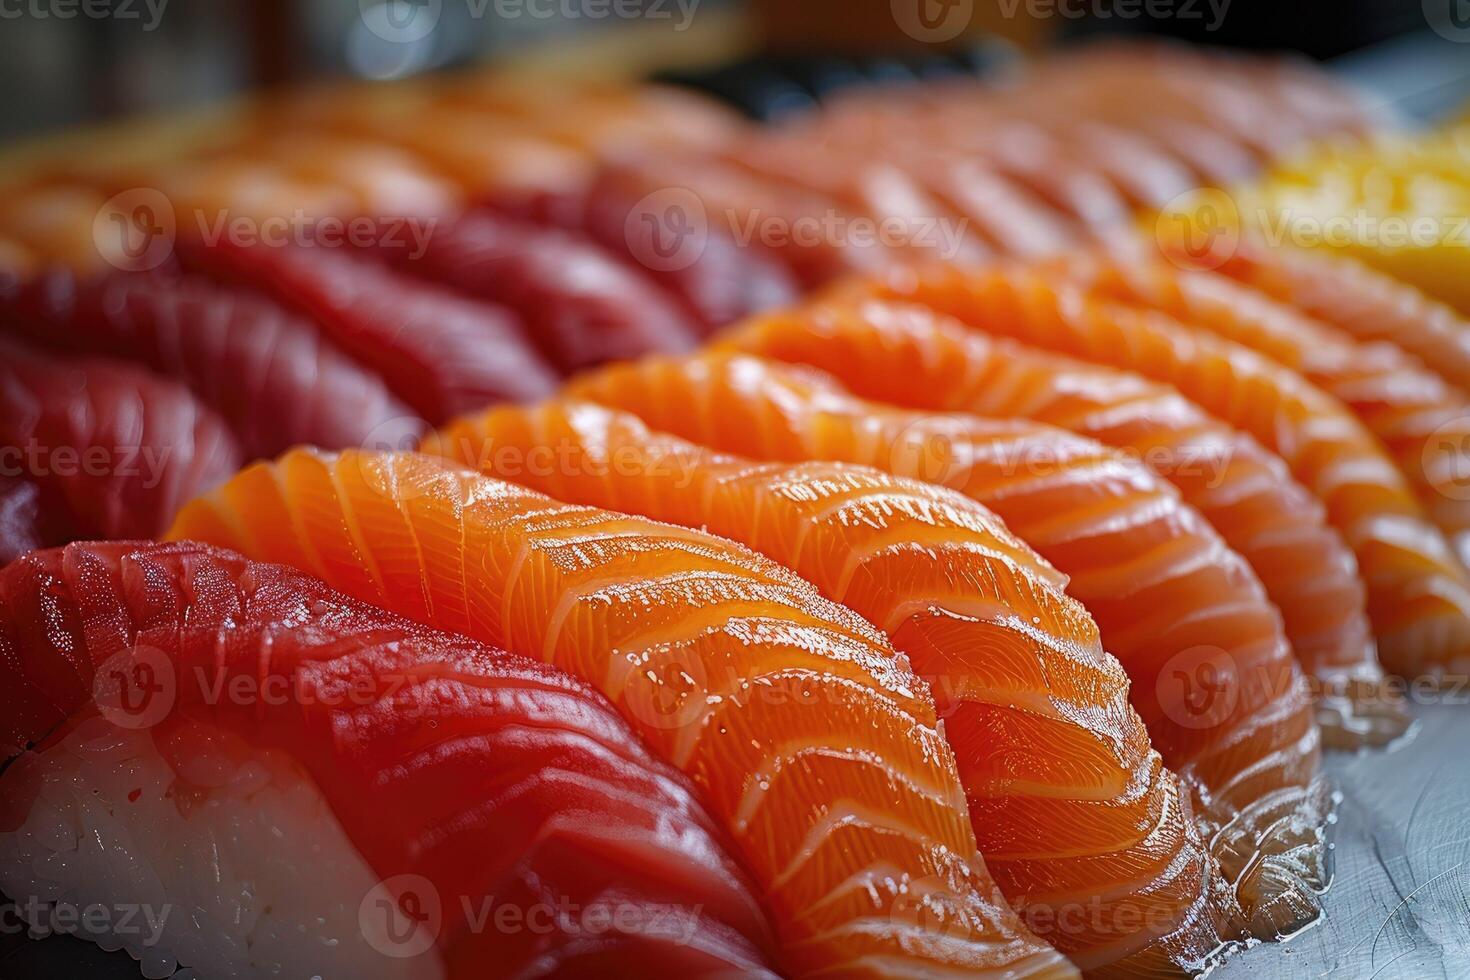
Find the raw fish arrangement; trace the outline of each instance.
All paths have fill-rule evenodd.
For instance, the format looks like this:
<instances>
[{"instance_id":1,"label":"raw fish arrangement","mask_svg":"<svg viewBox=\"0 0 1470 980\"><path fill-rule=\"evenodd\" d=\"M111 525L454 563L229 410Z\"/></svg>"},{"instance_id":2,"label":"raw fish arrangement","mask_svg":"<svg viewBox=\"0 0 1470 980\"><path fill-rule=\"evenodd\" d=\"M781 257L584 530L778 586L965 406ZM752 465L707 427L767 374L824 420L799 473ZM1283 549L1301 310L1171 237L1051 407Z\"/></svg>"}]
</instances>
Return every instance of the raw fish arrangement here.
<instances>
[{"instance_id":1,"label":"raw fish arrangement","mask_svg":"<svg viewBox=\"0 0 1470 980\"><path fill-rule=\"evenodd\" d=\"M1272 185L1297 154L1384 154L1377 116L1331 81L1295 64L1149 46L1090 48L1031 66L1004 85L972 78L852 91L765 126L674 88L472 74L281 94L126 153L101 150L0 185L0 885L40 940L60 908L144 909L149 930L110 918L81 934L150 977L1099 977L1198 977L1320 922L1334 872L1332 754L1390 752L1415 736L1414 690L1448 689L1470 672L1470 331L1440 281L1228 229L1172 220L1201 187ZM1401 159L1453 170L1455 136Z\"/></svg>"}]
</instances>

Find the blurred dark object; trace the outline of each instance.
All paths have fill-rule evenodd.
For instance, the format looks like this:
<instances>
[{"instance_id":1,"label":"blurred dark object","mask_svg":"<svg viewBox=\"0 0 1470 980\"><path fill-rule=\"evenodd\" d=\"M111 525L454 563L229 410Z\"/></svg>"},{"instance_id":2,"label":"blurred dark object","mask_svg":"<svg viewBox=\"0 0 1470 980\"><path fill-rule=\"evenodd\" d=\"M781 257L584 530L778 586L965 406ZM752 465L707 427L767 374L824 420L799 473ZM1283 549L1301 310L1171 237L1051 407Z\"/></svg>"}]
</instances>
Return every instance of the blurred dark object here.
<instances>
[{"instance_id":1,"label":"blurred dark object","mask_svg":"<svg viewBox=\"0 0 1470 980\"><path fill-rule=\"evenodd\" d=\"M22 980L26 978L86 978L90 980L137 980L141 976L137 962L123 951L107 952L94 943L66 935L52 935L42 942L30 939L21 923L12 912L10 900L0 893L0 902L5 910L5 928L0 936L0 977Z\"/></svg>"},{"instance_id":2,"label":"blurred dark object","mask_svg":"<svg viewBox=\"0 0 1470 980\"><path fill-rule=\"evenodd\" d=\"M931 50L982 36L1000 37L1031 50L1044 44L1057 27L1057 4L1051 0L881 0L748 0L754 32L762 49L777 54L806 54L816 50L851 56L875 56Z\"/></svg>"},{"instance_id":3,"label":"blurred dark object","mask_svg":"<svg viewBox=\"0 0 1470 980\"><path fill-rule=\"evenodd\" d=\"M245 14L254 7L244 0L202 3L142 2L124 3L114 0L109 16L36 15L26 6L0 17L0 82L8 96L0 110L0 137L47 131L165 106L173 107L217 101L242 88L250 75ZM276 37L276 47L289 46L290 37Z\"/></svg>"},{"instance_id":4,"label":"blurred dark object","mask_svg":"<svg viewBox=\"0 0 1470 980\"><path fill-rule=\"evenodd\" d=\"M1463 113L1470 102L1470 45L1453 43L1431 30L1406 35L1333 59L1327 66L1341 77L1405 119L1432 122L1453 118Z\"/></svg>"},{"instance_id":5,"label":"blurred dark object","mask_svg":"<svg viewBox=\"0 0 1470 980\"><path fill-rule=\"evenodd\" d=\"M999 41L953 49L884 56L852 57L833 54L800 56L757 56L705 71L675 71L658 73L654 80L690 87L723 100L753 118L766 122L813 108L836 91L855 86L897 84L956 77L979 77L1015 60L1015 50Z\"/></svg>"},{"instance_id":6,"label":"blurred dark object","mask_svg":"<svg viewBox=\"0 0 1470 980\"><path fill-rule=\"evenodd\" d=\"M1103 34L1143 34L1169 37L1193 43L1260 51L1296 51L1317 59L1328 59L1411 32L1425 30L1429 8L1437 3L1449 10L1463 0L1288 0L1175 0L1157 4L1131 0L1056 0L1056 9L1097 9L1093 16L1064 18L1063 38L1093 38ZM1461 55L1470 59L1470 50Z\"/></svg>"}]
</instances>

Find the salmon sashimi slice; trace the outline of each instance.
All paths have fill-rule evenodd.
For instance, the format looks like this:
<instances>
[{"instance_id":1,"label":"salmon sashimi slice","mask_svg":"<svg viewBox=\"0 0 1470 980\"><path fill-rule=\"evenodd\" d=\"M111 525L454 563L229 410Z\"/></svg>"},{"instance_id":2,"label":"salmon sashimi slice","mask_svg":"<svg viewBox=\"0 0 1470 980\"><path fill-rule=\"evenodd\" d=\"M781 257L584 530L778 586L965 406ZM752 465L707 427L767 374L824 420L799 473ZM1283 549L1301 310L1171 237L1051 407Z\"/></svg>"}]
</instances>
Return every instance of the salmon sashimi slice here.
<instances>
[{"instance_id":1,"label":"salmon sashimi slice","mask_svg":"<svg viewBox=\"0 0 1470 980\"><path fill-rule=\"evenodd\" d=\"M1323 829L1330 800L1318 772L1320 738L1308 691L1274 609L1250 568L1168 484L1141 465L1098 443L1036 422L898 410L849 396L827 375L736 354L712 353L694 358L654 358L601 370L570 382L566 394L632 412L649 425L724 451L766 460L833 460L860 464L956 489L994 511L1014 533L1070 578L1068 592L1093 612L1104 643L1130 674L1131 699L1167 764L1192 782L1216 853L1258 935L1280 935L1318 913L1315 891L1325 885Z\"/></svg>"},{"instance_id":2,"label":"salmon sashimi slice","mask_svg":"<svg viewBox=\"0 0 1470 980\"><path fill-rule=\"evenodd\" d=\"M922 157L981 160L1050 203L1075 224L1077 236L1112 236L1136 207L1159 206L1199 185L1188 167L1138 132L1087 119L1079 119L1064 107L1031 106L1020 112L1008 101L997 102L965 82L901 89L876 90L842 97L810 125L851 150L862 149L889 159L900 153L918 164Z\"/></svg>"},{"instance_id":3,"label":"salmon sashimi slice","mask_svg":"<svg viewBox=\"0 0 1470 980\"><path fill-rule=\"evenodd\" d=\"M227 479L241 465L241 450L225 423L183 386L127 364L101 359L61 360L0 337L0 458L10 475L39 487L48 519L47 545L63 544L76 538L140 537L160 533L183 502Z\"/></svg>"},{"instance_id":4,"label":"salmon sashimi slice","mask_svg":"<svg viewBox=\"0 0 1470 980\"><path fill-rule=\"evenodd\" d=\"M979 261L990 257L991 249L977 236L968 235L968 221L904 169L863 156L829 154L804 134L786 134L769 131L730 147L719 157L766 181L801 192L826 196L853 215L870 220L875 228L881 228L899 260ZM845 248L851 244L852 234L838 226L834 231Z\"/></svg>"},{"instance_id":5,"label":"salmon sashimi slice","mask_svg":"<svg viewBox=\"0 0 1470 980\"><path fill-rule=\"evenodd\" d=\"M981 853L1009 902L1036 931L1088 973L1200 971L1235 928L1238 910L1196 829L1175 775L1164 768L1127 696L1128 676L1101 647L1096 625L1083 607L1062 591L1066 579L972 499L944 488L841 462L761 463L730 456L649 429L633 416L584 402L549 402L533 408L501 407L460 421L428 437L420 451L441 455L572 502L636 513L735 539L790 568L882 629L931 689L959 764ZM1089 906L1097 909L1096 924L1080 929L1062 927L1063 909Z\"/></svg>"},{"instance_id":6,"label":"salmon sashimi slice","mask_svg":"<svg viewBox=\"0 0 1470 980\"><path fill-rule=\"evenodd\" d=\"M1178 267L1213 270L1293 307L1364 342L1384 341L1399 346L1460 390L1470 390L1470 323L1452 308L1413 287L1352 257L1293 248L1271 248L1262 243L1228 234L1191 249L1167 222L1157 236L1161 254Z\"/></svg>"},{"instance_id":7,"label":"salmon sashimi slice","mask_svg":"<svg viewBox=\"0 0 1470 980\"><path fill-rule=\"evenodd\" d=\"M275 166L294 177L343 189L354 195L354 213L373 217L410 216L421 219L450 217L464 208L459 190L409 153L377 141L297 131L289 134L276 133L229 148L228 157L237 160L255 160Z\"/></svg>"},{"instance_id":8,"label":"salmon sashimi slice","mask_svg":"<svg viewBox=\"0 0 1470 980\"><path fill-rule=\"evenodd\" d=\"M1199 271L1182 271L1169 265L1091 255L1057 260L1046 264L1099 296L1167 314L1187 324L1208 329L1291 368L1345 404L1388 447L1428 513L1450 539L1463 563L1470 554L1470 484L1465 480L1470 454L1470 394L1449 384L1391 343L1362 344L1333 327L1304 315L1226 277Z\"/></svg>"},{"instance_id":9,"label":"salmon sashimi slice","mask_svg":"<svg viewBox=\"0 0 1470 980\"><path fill-rule=\"evenodd\" d=\"M1012 257L1049 254L1090 239L1086 221L1054 203L1059 195L1071 200L1072 187L1054 194L1050 178L1045 188L1033 188L984 151L995 143L994 127L977 128L975 141L963 140L944 123L932 125L913 117L922 110L894 90L886 90L841 96L821 113L780 126L786 136L834 157L881 163L897 169L912 180L945 209L931 216L951 213L967 221L964 231L991 252ZM1116 229L1115 214L1109 216L1110 233ZM1099 209L1085 209L1091 218Z\"/></svg>"},{"instance_id":10,"label":"salmon sashimi slice","mask_svg":"<svg viewBox=\"0 0 1470 980\"><path fill-rule=\"evenodd\" d=\"M1288 639L1317 686L1318 716L1330 745L1382 744L1404 733L1409 722L1401 701L1387 691L1366 612L1366 598L1354 555L1327 521L1320 501L1293 480L1283 461L1247 436L1207 415L1171 388L1128 373L1075 360L977 332L923 306L872 299L849 303L833 300L761 317L727 337L727 345L775 360L803 363L829 373L860 397L907 407L1034 419L1082 434L1124 451L1169 480L1251 566L1282 615Z\"/></svg>"},{"instance_id":11,"label":"salmon sashimi slice","mask_svg":"<svg viewBox=\"0 0 1470 980\"><path fill-rule=\"evenodd\" d=\"M1247 176L1237 168L1245 161L1255 165L1288 152L1312 140L1329 136L1345 138L1370 131L1376 119L1364 100L1327 76L1281 59L1238 59L1208 51L1127 42L1090 47L1078 54L1041 63L1015 99L1022 107L1062 105L1076 119L1098 119L1153 134L1198 168L1206 183L1228 184L1230 176ZM1188 137L1200 138L1192 146Z\"/></svg>"},{"instance_id":12,"label":"salmon sashimi slice","mask_svg":"<svg viewBox=\"0 0 1470 980\"><path fill-rule=\"evenodd\" d=\"M11 268L19 272L28 272L37 267L64 265L85 274L98 274L125 265L128 259L114 235L95 233L94 227L107 205L107 195L91 187L68 183L7 187L0 208L0 238L15 243L8 247L0 246L0 256L8 257Z\"/></svg>"},{"instance_id":13,"label":"salmon sashimi slice","mask_svg":"<svg viewBox=\"0 0 1470 980\"><path fill-rule=\"evenodd\" d=\"M864 157L890 161L934 189L984 173L1008 188L1004 195L992 191L985 207L974 210L972 218L1002 246L1001 253L1017 257L1029 251L1030 238L998 225L996 219L1008 217L1030 225L1040 219L1044 226L1063 232L1062 245L1111 240L1126 231L1131 210L1122 193L1100 169L1096 157L1080 157L1056 135L1028 120L1011 119L986 105L964 114L925 112L923 106L894 105L876 119L842 118L850 114L839 108L835 118L815 119L812 133L830 152L863 153ZM1015 203L1008 214L986 213L1006 199ZM917 110L913 116L901 115L907 109ZM876 126L854 125L861 122L880 123Z\"/></svg>"},{"instance_id":14,"label":"salmon sashimi slice","mask_svg":"<svg viewBox=\"0 0 1470 980\"><path fill-rule=\"evenodd\" d=\"M167 794L180 808L228 807L240 788L221 784L191 749L203 745L229 758L266 750L285 754L320 789L333 819L382 883L411 888L414 876L439 898L413 897L440 917L422 927L435 944L408 958L412 976L475 977L554 973L569 976L649 969L774 977L770 930L748 880L686 778L652 756L600 694L553 667L409 621L341 594L306 573L193 543L81 543L25 556L0 572L0 648L5 651L3 756L12 763L0 780L10 808L46 803L38 778L70 731L91 726L120 744L136 738L168 764ZM398 975L384 952L373 953L356 927L343 941L319 946L318 975ZM535 928L489 929L474 919L486 902L529 911L543 903L562 912L542 916ZM576 917L600 902L624 911L595 942L579 929ZM217 907L206 896L236 885L225 879L185 882L201 899L190 915L208 919ZM272 910L265 908L252 940L256 965L272 961ZM127 799L108 799L110 838L119 845L139 789ZM53 867L70 855L53 844L31 844ZM182 843L161 853L188 869ZM336 945L358 949L368 959L353 964ZM311 890L312 864L302 864L300 888ZM358 894L343 896L357 928ZM394 952L414 953L407 938Z\"/></svg>"},{"instance_id":15,"label":"salmon sashimi slice","mask_svg":"<svg viewBox=\"0 0 1470 980\"><path fill-rule=\"evenodd\" d=\"M312 444L330 448L362 445L372 437L397 446L421 433L422 423L388 391L382 380L329 345L309 322L289 313L264 297L197 279L121 272L104 278L82 279L65 270L51 270L29 283L10 289L0 288L0 329L18 333L35 345L66 353L131 360L184 383L227 422L250 458L273 456L296 444Z\"/></svg>"},{"instance_id":16,"label":"salmon sashimi slice","mask_svg":"<svg viewBox=\"0 0 1470 980\"><path fill-rule=\"evenodd\" d=\"M556 373L525 340L516 317L504 308L470 299L405 276L366 256L327 246L238 245L225 239L213 244L180 241L185 266L224 280L258 289L283 305L309 318L329 341L384 378L392 392L434 425L494 401L532 399L550 394L556 383Z\"/></svg>"},{"instance_id":17,"label":"salmon sashimi slice","mask_svg":"<svg viewBox=\"0 0 1470 980\"><path fill-rule=\"evenodd\" d=\"M798 974L984 973L1070 977L1072 967L1028 931L998 893L977 850L954 757L943 740L931 692L872 626L782 567L722 538L612 512L569 505L424 455L294 450L273 463L254 466L182 511L170 535L210 540L314 572L334 587L402 614L548 661L600 687L655 752L692 778L757 884L779 933L783 970Z\"/></svg>"},{"instance_id":18,"label":"salmon sashimi slice","mask_svg":"<svg viewBox=\"0 0 1470 980\"><path fill-rule=\"evenodd\" d=\"M1296 373L1239 344L1157 313L1101 302L1052 277L1018 268L973 271L934 267L855 285L853 293L919 302L987 333L1012 337L1043 348L1133 371L1174 387L1205 410L1248 433L1284 459L1299 481L1324 501L1329 520L1355 552L1367 588L1368 608L1384 667L1403 676L1419 677L1470 665L1470 580L1441 533L1429 520L1388 452L1346 406Z\"/></svg>"},{"instance_id":19,"label":"salmon sashimi slice","mask_svg":"<svg viewBox=\"0 0 1470 980\"><path fill-rule=\"evenodd\" d=\"M399 91L314 100L311 94L301 93L260 120L261 128L335 132L393 146L409 152L458 186L471 204L508 192L528 194L574 192L585 185L596 171L597 161L591 150L539 135L514 121L433 99L427 92L410 95Z\"/></svg>"},{"instance_id":20,"label":"salmon sashimi slice","mask_svg":"<svg viewBox=\"0 0 1470 980\"><path fill-rule=\"evenodd\" d=\"M585 235L563 229L543 226L482 208L432 232L417 258L398 249L388 253L405 271L515 311L526 325L527 336L553 365L564 371L651 351L680 351L692 348L702 332L673 296L667 294L637 268L619 260Z\"/></svg>"}]
</instances>

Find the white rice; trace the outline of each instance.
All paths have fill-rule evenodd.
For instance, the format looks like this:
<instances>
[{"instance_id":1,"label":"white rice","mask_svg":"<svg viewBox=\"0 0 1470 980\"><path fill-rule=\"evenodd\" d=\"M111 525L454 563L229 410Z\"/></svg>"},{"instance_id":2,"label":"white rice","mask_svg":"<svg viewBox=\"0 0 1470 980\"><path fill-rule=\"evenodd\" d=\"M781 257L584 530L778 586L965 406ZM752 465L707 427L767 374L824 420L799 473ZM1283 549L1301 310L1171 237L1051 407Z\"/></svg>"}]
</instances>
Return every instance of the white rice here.
<instances>
[{"instance_id":1,"label":"white rice","mask_svg":"<svg viewBox=\"0 0 1470 980\"><path fill-rule=\"evenodd\" d=\"M288 758L261 752L241 764L202 755L193 762L213 769L215 789L201 798L185 791L148 732L125 731L100 718L85 723L53 747L26 760L42 774L42 791L18 832L0 833L0 888L18 907L10 911L28 923L33 937L64 930L109 950L126 949L147 978L356 978L440 977L443 971L435 950L407 959L388 958L369 945L359 924L359 905L379 881L346 836L313 782ZM7 793L6 778L0 776L0 794Z\"/></svg>"}]
</instances>

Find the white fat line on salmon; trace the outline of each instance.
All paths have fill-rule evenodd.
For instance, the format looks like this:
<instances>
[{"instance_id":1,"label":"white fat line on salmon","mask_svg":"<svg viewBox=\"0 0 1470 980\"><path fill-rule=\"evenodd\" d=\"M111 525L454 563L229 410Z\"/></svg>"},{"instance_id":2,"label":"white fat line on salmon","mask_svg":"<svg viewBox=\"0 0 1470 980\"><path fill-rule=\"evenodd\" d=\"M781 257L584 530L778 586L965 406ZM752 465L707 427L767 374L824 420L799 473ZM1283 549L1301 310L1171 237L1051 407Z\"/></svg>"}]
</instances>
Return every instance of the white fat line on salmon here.
<instances>
[{"instance_id":1,"label":"white fat line on salmon","mask_svg":"<svg viewBox=\"0 0 1470 980\"><path fill-rule=\"evenodd\" d=\"M1233 0L999 0L999 7L1004 19L1014 19L1023 5L1028 17L1041 20L1057 17L1074 20L1133 20L1145 15L1152 20L1204 20L1206 8L1213 17L1204 25L1206 31L1216 32L1223 24Z\"/></svg>"},{"instance_id":2,"label":"white fat line on salmon","mask_svg":"<svg viewBox=\"0 0 1470 980\"><path fill-rule=\"evenodd\" d=\"M44 478L55 476L64 478L82 475L99 478L120 477L130 479L142 476L142 488L150 490L155 489L160 485L172 454L172 447L136 446L113 447L99 446L76 447L65 445L53 447L43 446L33 437L23 446L10 445L0 446L0 476Z\"/></svg>"},{"instance_id":3,"label":"white fat line on salmon","mask_svg":"<svg viewBox=\"0 0 1470 980\"><path fill-rule=\"evenodd\" d=\"M112 935L123 937L143 936L142 945L146 947L156 945L161 938L172 910L172 905L166 904L156 908L148 903L118 903L110 905L95 902L82 907L66 901L44 901L33 895L20 902L11 902L0 906L0 934L7 935L29 934L31 938L40 939L53 934L99 936Z\"/></svg>"},{"instance_id":4,"label":"white fat line on salmon","mask_svg":"<svg viewBox=\"0 0 1470 980\"><path fill-rule=\"evenodd\" d=\"M567 896L560 896L555 905L540 901L527 907L512 903L497 903L494 895L477 899L462 895L459 899L465 922L471 934L482 934L488 931L509 935L525 932L543 936L557 930L574 935L597 936L609 933L667 938L679 945L687 946L691 943L703 914L703 903L688 906L658 905L630 902L594 902L584 906L571 901Z\"/></svg>"},{"instance_id":5,"label":"white fat line on salmon","mask_svg":"<svg viewBox=\"0 0 1470 980\"><path fill-rule=\"evenodd\" d=\"M679 19L672 30L683 33L690 26L701 0L558 0L466 0L468 12L473 19L481 19L491 7L497 19L513 20L525 17L535 20L603 20L607 19L664 21L672 19L677 11Z\"/></svg>"},{"instance_id":6,"label":"white fat line on salmon","mask_svg":"<svg viewBox=\"0 0 1470 980\"><path fill-rule=\"evenodd\" d=\"M208 247L217 247L222 241L236 247L247 248L259 246L278 248L293 246L299 247L372 249L380 247L405 250L409 260L421 258L438 223L438 218L360 216L348 219L337 216L311 216L303 209L297 209L290 215L279 215L260 218L242 215L232 217L228 208L210 212L198 208L194 216L200 240Z\"/></svg>"},{"instance_id":7,"label":"white fat line on salmon","mask_svg":"<svg viewBox=\"0 0 1470 980\"><path fill-rule=\"evenodd\" d=\"M148 16L141 28L146 32L153 32L160 25L169 0L0 0L0 20L11 20L23 18L42 20L46 19L69 20L79 17L90 20L135 21L143 16L140 7L147 11Z\"/></svg>"}]
</instances>

